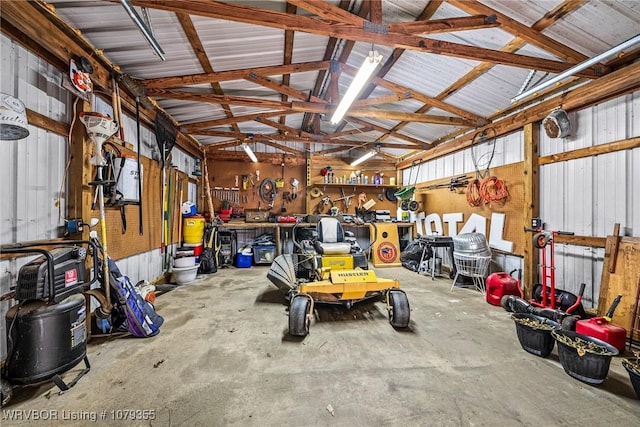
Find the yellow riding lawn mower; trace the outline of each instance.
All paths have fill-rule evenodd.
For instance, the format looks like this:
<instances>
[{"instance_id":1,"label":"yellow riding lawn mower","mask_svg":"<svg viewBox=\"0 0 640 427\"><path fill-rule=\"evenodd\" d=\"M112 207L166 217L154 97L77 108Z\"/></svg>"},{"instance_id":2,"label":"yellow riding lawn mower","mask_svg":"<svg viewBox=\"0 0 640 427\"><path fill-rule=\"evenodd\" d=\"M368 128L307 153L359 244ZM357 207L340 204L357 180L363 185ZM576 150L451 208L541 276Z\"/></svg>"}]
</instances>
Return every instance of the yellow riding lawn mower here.
<instances>
[{"instance_id":1,"label":"yellow riding lawn mower","mask_svg":"<svg viewBox=\"0 0 640 427\"><path fill-rule=\"evenodd\" d=\"M377 300L385 302L389 315L389 321L394 328L407 328L410 320L410 308L406 293L402 291L398 280L378 278L373 270L368 270L366 251L361 249L352 233L346 232L336 217L322 217L317 223L315 228L301 228L298 223L293 227L292 234L295 249L293 254L282 254L275 258L266 277L289 297L289 335L304 337L308 334L315 304L338 304L350 308L357 302ZM372 223L375 235L375 224Z\"/></svg>"}]
</instances>

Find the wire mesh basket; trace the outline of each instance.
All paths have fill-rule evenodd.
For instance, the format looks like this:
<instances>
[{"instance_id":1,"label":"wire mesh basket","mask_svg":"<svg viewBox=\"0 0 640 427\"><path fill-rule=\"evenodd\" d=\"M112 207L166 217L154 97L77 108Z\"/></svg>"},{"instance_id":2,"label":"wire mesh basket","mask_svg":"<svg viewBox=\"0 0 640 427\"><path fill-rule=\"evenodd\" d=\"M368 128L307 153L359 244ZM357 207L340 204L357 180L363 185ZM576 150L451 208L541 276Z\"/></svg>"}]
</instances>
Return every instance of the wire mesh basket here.
<instances>
[{"instance_id":1,"label":"wire mesh basket","mask_svg":"<svg viewBox=\"0 0 640 427\"><path fill-rule=\"evenodd\" d=\"M482 255L467 254L454 251L453 256L456 269L456 272L451 289L452 291L456 285L457 280L460 275L471 277L475 288L485 294L485 277L488 271L491 260L491 256Z\"/></svg>"},{"instance_id":2,"label":"wire mesh basket","mask_svg":"<svg viewBox=\"0 0 640 427\"><path fill-rule=\"evenodd\" d=\"M458 253L460 252L454 252L454 260L457 272L460 274L470 277L485 277L491 260L491 256L477 256Z\"/></svg>"}]
</instances>

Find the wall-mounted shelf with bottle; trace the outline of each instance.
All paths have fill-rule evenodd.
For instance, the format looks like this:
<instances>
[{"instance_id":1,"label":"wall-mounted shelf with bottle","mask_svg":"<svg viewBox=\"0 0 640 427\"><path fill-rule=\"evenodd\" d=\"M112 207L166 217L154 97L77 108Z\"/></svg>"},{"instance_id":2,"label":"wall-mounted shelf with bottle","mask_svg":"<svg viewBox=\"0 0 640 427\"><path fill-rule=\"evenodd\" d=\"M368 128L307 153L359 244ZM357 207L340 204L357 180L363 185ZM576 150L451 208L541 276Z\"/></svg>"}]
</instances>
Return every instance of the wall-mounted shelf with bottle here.
<instances>
[{"instance_id":1,"label":"wall-mounted shelf with bottle","mask_svg":"<svg viewBox=\"0 0 640 427\"><path fill-rule=\"evenodd\" d=\"M374 184L342 183L317 183L312 185L312 187L332 187L336 188L343 187L356 187L377 188L396 188L398 185L382 184Z\"/></svg>"}]
</instances>

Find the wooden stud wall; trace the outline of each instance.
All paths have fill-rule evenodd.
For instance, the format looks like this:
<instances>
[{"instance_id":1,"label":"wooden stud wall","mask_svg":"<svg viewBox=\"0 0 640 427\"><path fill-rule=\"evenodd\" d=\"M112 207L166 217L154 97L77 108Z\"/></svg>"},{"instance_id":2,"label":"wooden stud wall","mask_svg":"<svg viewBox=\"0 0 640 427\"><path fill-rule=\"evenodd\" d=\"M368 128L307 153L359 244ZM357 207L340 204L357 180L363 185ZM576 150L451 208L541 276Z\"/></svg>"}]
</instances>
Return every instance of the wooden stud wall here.
<instances>
[{"instance_id":1,"label":"wooden stud wall","mask_svg":"<svg viewBox=\"0 0 640 427\"><path fill-rule=\"evenodd\" d=\"M537 123L530 123L524 126L524 159L523 166L524 196L523 200L528 202L523 203L523 218L524 226L531 227L533 218L539 217L540 204L539 189L539 136L540 128ZM534 247L532 239L527 239L523 246L524 264L523 278L525 297L532 298L533 283L537 283L537 269L536 267L539 263L539 250Z\"/></svg>"}]
</instances>

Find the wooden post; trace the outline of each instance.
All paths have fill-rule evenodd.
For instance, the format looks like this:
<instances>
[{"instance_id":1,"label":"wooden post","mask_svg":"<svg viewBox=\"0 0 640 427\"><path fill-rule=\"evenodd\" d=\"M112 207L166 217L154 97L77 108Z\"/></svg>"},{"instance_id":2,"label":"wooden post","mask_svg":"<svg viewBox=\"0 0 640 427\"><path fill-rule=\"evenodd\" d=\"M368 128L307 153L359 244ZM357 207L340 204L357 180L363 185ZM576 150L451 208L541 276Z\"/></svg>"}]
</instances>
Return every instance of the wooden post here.
<instances>
[{"instance_id":1,"label":"wooden post","mask_svg":"<svg viewBox=\"0 0 640 427\"><path fill-rule=\"evenodd\" d=\"M538 123L530 123L524 126L524 190L523 217L525 222L524 227L530 228L532 224L532 219L539 216L539 166L538 162L539 154L539 127ZM538 264L538 251L533 244L533 239L525 239L524 254L523 289L527 298L531 298L532 294L533 284L535 283Z\"/></svg>"}]
</instances>

